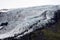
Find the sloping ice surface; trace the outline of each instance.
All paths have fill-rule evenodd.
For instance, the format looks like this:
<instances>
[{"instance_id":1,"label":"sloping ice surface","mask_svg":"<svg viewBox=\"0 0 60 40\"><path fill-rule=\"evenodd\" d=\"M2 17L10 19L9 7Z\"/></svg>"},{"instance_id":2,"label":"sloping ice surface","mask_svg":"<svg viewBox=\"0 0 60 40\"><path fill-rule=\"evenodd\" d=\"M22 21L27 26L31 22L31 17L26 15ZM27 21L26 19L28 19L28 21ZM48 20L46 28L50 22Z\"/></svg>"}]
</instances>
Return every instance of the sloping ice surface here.
<instances>
[{"instance_id":1,"label":"sloping ice surface","mask_svg":"<svg viewBox=\"0 0 60 40\"><path fill-rule=\"evenodd\" d=\"M6 12L4 11L0 11L0 39L6 38L9 37L14 37L15 36L20 37L32 32L36 30L37 29L44 28L42 27L47 27L56 23L57 21L58 19L59 21L60 15L60 6L58 5L53 5L55 6L52 5L48 6L50 5L46 6L39 6L35 7L23 8L12 9L8 9L9 11L6 10Z\"/></svg>"}]
</instances>

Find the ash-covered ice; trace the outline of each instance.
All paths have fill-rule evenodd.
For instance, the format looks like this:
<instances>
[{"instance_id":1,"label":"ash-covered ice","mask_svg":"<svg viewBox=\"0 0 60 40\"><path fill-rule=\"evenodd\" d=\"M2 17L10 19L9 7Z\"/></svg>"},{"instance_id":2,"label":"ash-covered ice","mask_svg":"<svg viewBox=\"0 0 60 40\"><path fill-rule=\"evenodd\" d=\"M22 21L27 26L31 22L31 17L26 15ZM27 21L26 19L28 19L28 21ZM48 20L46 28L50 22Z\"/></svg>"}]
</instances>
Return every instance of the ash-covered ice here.
<instances>
[{"instance_id":1,"label":"ash-covered ice","mask_svg":"<svg viewBox=\"0 0 60 40\"><path fill-rule=\"evenodd\" d=\"M11 9L9 10L8 8L9 11L6 10L7 12L0 11L0 39L4 39L10 37L15 37L16 38L21 37L34 31L37 29L40 29L41 28L50 26L56 23L60 18L60 6L58 5L53 5L55 6L51 5L49 6L40 6L27 8L23 8Z\"/></svg>"}]
</instances>

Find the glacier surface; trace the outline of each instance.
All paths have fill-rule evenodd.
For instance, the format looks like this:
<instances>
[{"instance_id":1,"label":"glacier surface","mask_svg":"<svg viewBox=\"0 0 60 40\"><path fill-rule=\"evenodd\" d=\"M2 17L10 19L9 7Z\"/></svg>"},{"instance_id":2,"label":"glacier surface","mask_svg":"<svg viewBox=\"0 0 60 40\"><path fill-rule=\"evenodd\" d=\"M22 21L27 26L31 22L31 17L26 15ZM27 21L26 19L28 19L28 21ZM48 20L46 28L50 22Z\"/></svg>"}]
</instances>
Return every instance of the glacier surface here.
<instances>
[{"instance_id":1,"label":"glacier surface","mask_svg":"<svg viewBox=\"0 0 60 40\"><path fill-rule=\"evenodd\" d=\"M7 37L13 37L16 36L17 39L18 37L24 36L24 35L28 34L36 30L44 27L47 27L56 23L58 19L59 20L60 17L60 13L59 12L60 11L60 6L59 5L50 5L50 6L37 6L37 7L29 7L29 8L17 8L17 9L9 9L7 10L5 9L5 10L0 10L0 39L7 38ZM6 11L5 10L6 10Z\"/></svg>"}]
</instances>

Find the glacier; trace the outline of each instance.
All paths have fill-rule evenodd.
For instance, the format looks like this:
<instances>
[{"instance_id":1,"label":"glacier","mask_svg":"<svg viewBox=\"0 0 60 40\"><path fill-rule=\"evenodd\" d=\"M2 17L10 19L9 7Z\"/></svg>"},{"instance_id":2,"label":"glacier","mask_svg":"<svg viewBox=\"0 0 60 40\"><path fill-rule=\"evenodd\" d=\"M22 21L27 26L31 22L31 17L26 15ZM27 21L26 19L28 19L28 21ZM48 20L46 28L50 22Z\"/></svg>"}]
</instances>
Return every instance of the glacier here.
<instances>
[{"instance_id":1,"label":"glacier","mask_svg":"<svg viewBox=\"0 0 60 40\"><path fill-rule=\"evenodd\" d=\"M34 7L22 8L11 9L5 10L7 9L2 10L4 9L0 10L0 39L3 39L8 37L12 37L16 36L16 38L21 37L34 31L38 29L42 29L41 28L50 26L55 24L60 18L60 6L58 5L48 5L44 6L38 6Z\"/></svg>"}]
</instances>

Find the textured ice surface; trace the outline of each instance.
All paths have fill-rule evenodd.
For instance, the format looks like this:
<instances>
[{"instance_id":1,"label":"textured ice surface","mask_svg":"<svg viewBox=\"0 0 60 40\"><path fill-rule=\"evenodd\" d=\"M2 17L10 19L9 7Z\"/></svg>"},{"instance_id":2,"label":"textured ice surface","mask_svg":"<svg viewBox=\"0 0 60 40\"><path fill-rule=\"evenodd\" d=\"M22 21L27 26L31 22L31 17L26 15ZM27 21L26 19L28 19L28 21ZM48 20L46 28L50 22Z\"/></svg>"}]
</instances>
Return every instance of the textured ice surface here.
<instances>
[{"instance_id":1,"label":"textured ice surface","mask_svg":"<svg viewBox=\"0 0 60 40\"><path fill-rule=\"evenodd\" d=\"M27 8L23 8L11 9L9 10L8 8L8 12L5 8L6 11L2 10L4 11L0 11L0 39L7 38L8 37L12 37L16 36L17 38L23 36L36 30L37 29L39 29L43 27L49 27L47 26L52 25L57 22L58 18L60 18L60 12L59 14L60 6L56 5L56 6L49 5L51 6L43 6L39 7L41 6Z\"/></svg>"}]
</instances>

